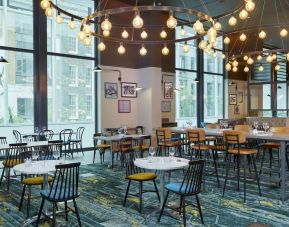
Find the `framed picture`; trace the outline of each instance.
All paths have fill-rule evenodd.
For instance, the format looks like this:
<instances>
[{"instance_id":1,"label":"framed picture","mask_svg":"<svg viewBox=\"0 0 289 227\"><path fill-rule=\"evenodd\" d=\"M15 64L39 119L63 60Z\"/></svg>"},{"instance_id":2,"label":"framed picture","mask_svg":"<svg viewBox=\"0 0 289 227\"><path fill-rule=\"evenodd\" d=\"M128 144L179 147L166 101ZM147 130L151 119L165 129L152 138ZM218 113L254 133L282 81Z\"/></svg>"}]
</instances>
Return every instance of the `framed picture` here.
<instances>
[{"instance_id":1,"label":"framed picture","mask_svg":"<svg viewBox=\"0 0 289 227\"><path fill-rule=\"evenodd\" d=\"M129 100L118 100L118 113L130 113L131 111L131 101Z\"/></svg>"},{"instance_id":2,"label":"framed picture","mask_svg":"<svg viewBox=\"0 0 289 227\"><path fill-rule=\"evenodd\" d=\"M117 99L118 97L118 84L116 83L105 82L104 85L105 98L112 99Z\"/></svg>"},{"instance_id":3,"label":"framed picture","mask_svg":"<svg viewBox=\"0 0 289 227\"><path fill-rule=\"evenodd\" d=\"M137 96L137 90L136 92L137 85L136 83L132 83L122 82L121 85L121 96L123 97L136 98Z\"/></svg>"},{"instance_id":4,"label":"framed picture","mask_svg":"<svg viewBox=\"0 0 289 227\"><path fill-rule=\"evenodd\" d=\"M229 105L236 105L237 103L237 95L235 94L229 94Z\"/></svg>"},{"instance_id":5,"label":"framed picture","mask_svg":"<svg viewBox=\"0 0 289 227\"><path fill-rule=\"evenodd\" d=\"M240 109L239 105L235 105L234 108L234 114L239 115L240 113Z\"/></svg>"},{"instance_id":6,"label":"framed picture","mask_svg":"<svg viewBox=\"0 0 289 227\"><path fill-rule=\"evenodd\" d=\"M164 99L173 99L173 83L171 82L164 82Z\"/></svg>"},{"instance_id":7,"label":"framed picture","mask_svg":"<svg viewBox=\"0 0 289 227\"><path fill-rule=\"evenodd\" d=\"M241 91L242 92L238 92L238 96L237 99L239 103L243 103L243 92Z\"/></svg>"},{"instance_id":8,"label":"framed picture","mask_svg":"<svg viewBox=\"0 0 289 227\"><path fill-rule=\"evenodd\" d=\"M161 111L164 112L171 112L171 101L162 101L161 104Z\"/></svg>"}]
</instances>

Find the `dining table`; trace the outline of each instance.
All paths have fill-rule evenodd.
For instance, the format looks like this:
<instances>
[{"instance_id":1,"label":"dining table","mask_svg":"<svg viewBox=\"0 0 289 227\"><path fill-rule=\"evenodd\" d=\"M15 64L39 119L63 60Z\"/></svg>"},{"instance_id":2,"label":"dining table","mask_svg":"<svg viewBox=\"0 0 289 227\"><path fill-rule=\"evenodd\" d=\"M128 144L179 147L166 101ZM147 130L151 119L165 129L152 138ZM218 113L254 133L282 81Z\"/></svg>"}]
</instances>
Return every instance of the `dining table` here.
<instances>
[{"instance_id":1,"label":"dining table","mask_svg":"<svg viewBox=\"0 0 289 227\"><path fill-rule=\"evenodd\" d=\"M280 184L281 192L278 198L279 199L283 202L284 201L288 199L289 199L289 193L286 193L286 182L288 178L287 179L286 168L286 146L289 141L289 133L276 133L260 131L254 130L249 131L251 132L243 132L246 133L246 137L247 139L256 140L264 140L269 141L276 142L280 143L280 157L281 163L280 174L280 178L281 186ZM223 137L223 131L229 129L208 129L204 128L206 137L207 136ZM173 133L185 134L188 128L184 127L171 127L169 128Z\"/></svg>"}]
</instances>

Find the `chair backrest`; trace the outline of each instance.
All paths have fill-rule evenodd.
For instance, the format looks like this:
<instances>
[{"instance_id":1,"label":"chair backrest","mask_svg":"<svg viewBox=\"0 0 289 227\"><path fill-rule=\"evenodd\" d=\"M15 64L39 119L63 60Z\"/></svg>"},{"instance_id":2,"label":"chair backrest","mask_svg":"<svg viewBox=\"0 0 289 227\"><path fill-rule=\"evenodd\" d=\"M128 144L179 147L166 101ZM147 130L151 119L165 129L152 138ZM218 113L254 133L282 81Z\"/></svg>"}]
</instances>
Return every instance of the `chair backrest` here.
<instances>
[{"instance_id":1,"label":"chair backrest","mask_svg":"<svg viewBox=\"0 0 289 227\"><path fill-rule=\"evenodd\" d=\"M179 192L183 194L192 195L198 194L201 190L202 179L203 173L204 163L205 161L201 159L199 160L193 160L189 162L189 167L185 174L184 178L181 185L180 190Z\"/></svg>"},{"instance_id":2,"label":"chair backrest","mask_svg":"<svg viewBox=\"0 0 289 227\"><path fill-rule=\"evenodd\" d=\"M224 131L223 132L223 136L224 142L228 145L238 145L246 143L246 132L237 130L226 130Z\"/></svg>"},{"instance_id":3,"label":"chair backrest","mask_svg":"<svg viewBox=\"0 0 289 227\"><path fill-rule=\"evenodd\" d=\"M164 128L158 128L160 129L156 129L157 144L159 144L161 142L169 140L172 138L172 133L170 129Z\"/></svg>"},{"instance_id":4,"label":"chair backrest","mask_svg":"<svg viewBox=\"0 0 289 227\"><path fill-rule=\"evenodd\" d=\"M253 128L249 125L235 125L234 128L235 130L248 132Z\"/></svg>"},{"instance_id":5,"label":"chair backrest","mask_svg":"<svg viewBox=\"0 0 289 227\"><path fill-rule=\"evenodd\" d=\"M213 123L207 123L206 125L205 123L205 128L212 129L217 129L219 126L219 124Z\"/></svg>"},{"instance_id":6,"label":"chair backrest","mask_svg":"<svg viewBox=\"0 0 289 227\"><path fill-rule=\"evenodd\" d=\"M35 135L26 135L22 136L22 141L25 142L32 142L37 141L37 136Z\"/></svg>"},{"instance_id":7,"label":"chair backrest","mask_svg":"<svg viewBox=\"0 0 289 227\"><path fill-rule=\"evenodd\" d=\"M83 135L85 128L83 127L78 127L77 130L76 135L76 139L81 140L82 140Z\"/></svg>"},{"instance_id":8,"label":"chair backrest","mask_svg":"<svg viewBox=\"0 0 289 227\"><path fill-rule=\"evenodd\" d=\"M11 143L13 144L9 144L9 149L7 153L6 151L5 160L8 162L12 162L13 164L13 166L19 164L23 163L25 158L29 155L27 152L27 143Z\"/></svg>"},{"instance_id":9,"label":"chair backrest","mask_svg":"<svg viewBox=\"0 0 289 227\"><path fill-rule=\"evenodd\" d=\"M71 138L73 131L72 129L64 129L60 132L59 137L59 139L63 141L63 143L66 143L70 141L71 139Z\"/></svg>"},{"instance_id":10,"label":"chair backrest","mask_svg":"<svg viewBox=\"0 0 289 227\"><path fill-rule=\"evenodd\" d=\"M203 142L206 140L205 134L205 130L203 129L187 129L187 138L190 142L194 143L198 143Z\"/></svg>"},{"instance_id":11,"label":"chair backrest","mask_svg":"<svg viewBox=\"0 0 289 227\"><path fill-rule=\"evenodd\" d=\"M0 137L0 144L7 144L7 138L5 137Z\"/></svg>"},{"instance_id":12,"label":"chair backrest","mask_svg":"<svg viewBox=\"0 0 289 227\"><path fill-rule=\"evenodd\" d=\"M55 166L56 170L54 176L54 177L49 193L49 198L59 201L66 201L72 199L73 199L79 196L78 189L79 176L79 172L80 162L75 163L65 164Z\"/></svg>"},{"instance_id":13,"label":"chair backrest","mask_svg":"<svg viewBox=\"0 0 289 227\"><path fill-rule=\"evenodd\" d=\"M287 127L271 127L270 130L271 132L276 133L287 133L289 130Z\"/></svg>"},{"instance_id":14,"label":"chair backrest","mask_svg":"<svg viewBox=\"0 0 289 227\"><path fill-rule=\"evenodd\" d=\"M127 151L131 151L132 149L132 137L125 137L121 139L120 139L118 144L119 148L119 150L123 152Z\"/></svg>"},{"instance_id":15,"label":"chair backrest","mask_svg":"<svg viewBox=\"0 0 289 227\"><path fill-rule=\"evenodd\" d=\"M55 151L59 151L59 155L61 155L62 151L62 147L63 141L61 140L54 140L52 141L48 141L48 147L42 154L42 155L41 159L44 160L55 160L54 155L53 157L53 152Z\"/></svg>"},{"instance_id":16,"label":"chair backrest","mask_svg":"<svg viewBox=\"0 0 289 227\"><path fill-rule=\"evenodd\" d=\"M150 147L151 145L151 136L149 135L145 135L147 136L142 136L140 140L140 146L141 146L144 147L142 146Z\"/></svg>"},{"instance_id":17,"label":"chair backrest","mask_svg":"<svg viewBox=\"0 0 289 227\"><path fill-rule=\"evenodd\" d=\"M135 157L135 153L133 152L129 152L125 153L123 157L124 157L124 164L126 171L126 177L128 177L128 176L133 174L140 173L142 172L140 168L135 166L134 163Z\"/></svg>"},{"instance_id":18,"label":"chair backrest","mask_svg":"<svg viewBox=\"0 0 289 227\"><path fill-rule=\"evenodd\" d=\"M137 135L140 130L143 135L144 133L144 127L142 126L136 126L136 133Z\"/></svg>"},{"instance_id":19,"label":"chair backrest","mask_svg":"<svg viewBox=\"0 0 289 227\"><path fill-rule=\"evenodd\" d=\"M15 138L16 142L15 140L16 143L21 143L22 141L22 137L20 132L16 130L13 130L13 134Z\"/></svg>"},{"instance_id":20,"label":"chair backrest","mask_svg":"<svg viewBox=\"0 0 289 227\"><path fill-rule=\"evenodd\" d=\"M47 140L48 141L52 139L54 134L53 130L50 130L46 129L48 130L43 130L39 132L39 140L41 141L45 140L43 141Z\"/></svg>"}]
</instances>

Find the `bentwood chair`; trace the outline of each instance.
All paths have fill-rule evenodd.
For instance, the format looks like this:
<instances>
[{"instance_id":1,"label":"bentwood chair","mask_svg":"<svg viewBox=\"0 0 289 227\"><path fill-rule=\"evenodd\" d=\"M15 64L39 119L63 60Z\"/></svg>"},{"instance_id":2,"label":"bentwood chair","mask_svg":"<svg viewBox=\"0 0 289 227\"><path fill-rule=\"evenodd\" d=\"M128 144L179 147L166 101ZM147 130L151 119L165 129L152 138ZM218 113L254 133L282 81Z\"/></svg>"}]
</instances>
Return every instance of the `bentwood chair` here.
<instances>
[{"instance_id":1,"label":"bentwood chair","mask_svg":"<svg viewBox=\"0 0 289 227\"><path fill-rule=\"evenodd\" d=\"M42 141L47 141L52 140L52 139L54 135L54 134L53 130L51 130L45 129L47 130L43 130L39 132L39 140Z\"/></svg>"},{"instance_id":2,"label":"bentwood chair","mask_svg":"<svg viewBox=\"0 0 289 227\"><path fill-rule=\"evenodd\" d=\"M101 136L101 133L95 133L94 136L93 140L94 144L94 148L93 163L95 163L95 158L97 149L99 152L101 165L104 161L104 159L105 151L111 149L111 145L104 143L102 143L99 137Z\"/></svg>"},{"instance_id":3,"label":"bentwood chair","mask_svg":"<svg viewBox=\"0 0 289 227\"><path fill-rule=\"evenodd\" d=\"M10 173L12 168L13 170L13 167L19 164L23 163L24 159L23 154L25 154L25 151L27 143L17 143L13 144L9 144L10 147L8 151L6 151L5 160L2 162L3 166L2 174L0 180L0 186L1 186L4 176L5 171L8 174L5 176L7 183L7 191L9 191L10 183Z\"/></svg>"},{"instance_id":4,"label":"bentwood chair","mask_svg":"<svg viewBox=\"0 0 289 227\"><path fill-rule=\"evenodd\" d=\"M81 226L81 222L76 200L79 196L78 186L79 180L79 172L80 162L76 163L57 165L55 167L56 169L50 189L45 189L40 192L42 199L38 215L36 226L38 226L44 205L46 200L53 204L53 211L52 226L56 226L56 213L57 203L64 202L65 210L65 214L66 222L68 219L68 210L72 211L76 214L79 226ZM74 210L68 207L67 202L72 199L74 206Z\"/></svg>"},{"instance_id":5,"label":"bentwood chair","mask_svg":"<svg viewBox=\"0 0 289 227\"><path fill-rule=\"evenodd\" d=\"M72 129L65 129L61 131L60 130L59 139L60 140L64 141L63 142L63 147L62 152L64 152L66 158L67 153L70 153L73 159L73 152L72 152L70 144L71 138L73 131Z\"/></svg>"},{"instance_id":6,"label":"bentwood chair","mask_svg":"<svg viewBox=\"0 0 289 227\"><path fill-rule=\"evenodd\" d=\"M78 127L76 133L76 138L74 139L70 139L70 146L72 146L74 148L75 145L77 152L78 153L79 148L83 155L85 154L83 152L82 139L85 128L83 127Z\"/></svg>"},{"instance_id":7,"label":"bentwood chair","mask_svg":"<svg viewBox=\"0 0 289 227\"><path fill-rule=\"evenodd\" d=\"M255 174L255 179L257 182L259 194L261 197L261 191L260 187L259 178L256 165L256 159L255 155L257 154L257 150L253 148L246 148L247 141L246 140L246 135L244 131L230 130L225 130L223 133L226 146L226 173L224 185L223 190L223 198L225 193L228 176L229 170L232 163L236 165L233 167L237 169L237 190L240 191L240 177L241 163L243 159L244 191L244 202L246 202L246 192L247 174L247 170L249 162L247 161L252 160L253 167ZM235 160L232 160L232 156L233 158Z\"/></svg>"},{"instance_id":8,"label":"bentwood chair","mask_svg":"<svg viewBox=\"0 0 289 227\"><path fill-rule=\"evenodd\" d=\"M198 195L201 191L202 179L205 160L194 160L189 162L189 167L183 178L182 182L175 182L165 185L165 188L167 191L165 198L158 220L158 222L160 222L164 209L165 206L170 192L174 193L180 196L180 206L178 210L179 214L183 213L183 225L186 226L186 197L191 196L196 196L196 200L197 204L192 206L197 206L201 219L202 224L204 224L201 208L201 206L199 200Z\"/></svg>"},{"instance_id":9,"label":"bentwood chair","mask_svg":"<svg viewBox=\"0 0 289 227\"><path fill-rule=\"evenodd\" d=\"M22 137L21 133L17 130L13 130L13 134L15 138L15 142L18 143L22 143Z\"/></svg>"},{"instance_id":10,"label":"bentwood chair","mask_svg":"<svg viewBox=\"0 0 289 227\"><path fill-rule=\"evenodd\" d=\"M154 173L148 172L144 172L139 168L134 165L134 152L128 152L124 154L124 161L126 169L126 177L125 177L128 181L128 185L126 191L125 198L123 204L124 207L126 204L127 199L128 195L138 197L140 202L139 203L139 211L141 214L142 210L142 194L146 192L156 192L159 201L161 199L160 198L157 186L155 181L157 177L158 176ZM135 194L129 194L130 185L132 181L140 183L139 184L139 193ZM155 190L144 190L143 187L143 183L148 181L152 181L154 185Z\"/></svg>"}]
</instances>

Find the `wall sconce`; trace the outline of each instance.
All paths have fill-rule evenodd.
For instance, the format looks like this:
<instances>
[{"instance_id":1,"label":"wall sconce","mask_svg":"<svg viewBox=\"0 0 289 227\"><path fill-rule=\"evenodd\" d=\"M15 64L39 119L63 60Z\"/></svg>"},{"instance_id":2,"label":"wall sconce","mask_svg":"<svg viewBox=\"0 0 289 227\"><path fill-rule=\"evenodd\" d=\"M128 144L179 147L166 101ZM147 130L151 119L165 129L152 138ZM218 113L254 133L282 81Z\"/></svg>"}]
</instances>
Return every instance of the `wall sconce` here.
<instances>
[{"instance_id":1,"label":"wall sconce","mask_svg":"<svg viewBox=\"0 0 289 227\"><path fill-rule=\"evenodd\" d=\"M118 80L120 83L122 79L121 75L121 71L120 70L112 69L103 69L99 66L95 66L95 69L94 67L93 72L99 72L106 71L117 72L119 75Z\"/></svg>"}]
</instances>

